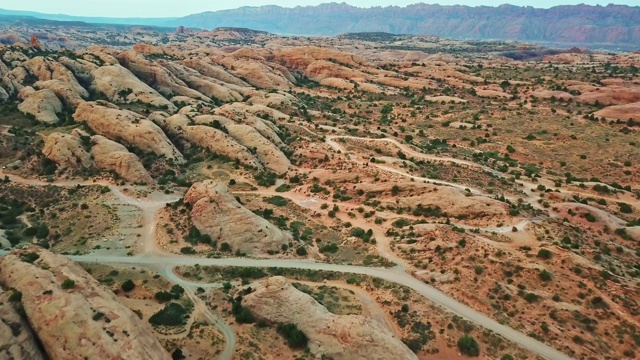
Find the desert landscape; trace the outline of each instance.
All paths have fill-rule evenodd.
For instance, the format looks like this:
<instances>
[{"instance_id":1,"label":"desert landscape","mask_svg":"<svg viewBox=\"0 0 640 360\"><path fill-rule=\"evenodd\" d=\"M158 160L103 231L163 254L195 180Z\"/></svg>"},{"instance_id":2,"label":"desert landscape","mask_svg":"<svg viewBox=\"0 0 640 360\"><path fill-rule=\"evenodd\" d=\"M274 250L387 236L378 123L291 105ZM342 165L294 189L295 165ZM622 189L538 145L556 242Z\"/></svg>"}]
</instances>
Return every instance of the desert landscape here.
<instances>
[{"instance_id":1,"label":"desert landscape","mask_svg":"<svg viewBox=\"0 0 640 360\"><path fill-rule=\"evenodd\" d=\"M327 37L284 36L243 28L198 29L0 19L0 288L0 359L500 359L638 359L640 338L640 52L607 52L583 48L549 49L538 44L503 41L461 41L431 36L366 32Z\"/></svg>"}]
</instances>

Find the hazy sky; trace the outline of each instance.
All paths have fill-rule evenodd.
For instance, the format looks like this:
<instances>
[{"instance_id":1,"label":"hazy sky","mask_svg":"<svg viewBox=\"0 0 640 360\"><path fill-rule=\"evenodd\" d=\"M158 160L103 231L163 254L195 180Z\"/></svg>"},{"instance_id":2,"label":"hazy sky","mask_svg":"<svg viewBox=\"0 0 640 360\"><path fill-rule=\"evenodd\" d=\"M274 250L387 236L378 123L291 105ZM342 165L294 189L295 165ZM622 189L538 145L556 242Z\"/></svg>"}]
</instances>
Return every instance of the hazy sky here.
<instances>
[{"instance_id":1,"label":"hazy sky","mask_svg":"<svg viewBox=\"0 0 640 360\"><path fill-rule=\"evenodd\" d=\"M36 11L46 13L91 16L114 17L176 17L200 12L234 8L245 6L277 5L289 7L300 5L315 5L331 1L327 0L287 0L283 1L265 0L208 1L203 0L66 0L0 0L0 8L12 10L21 10ZM505 3L516 5L526 5L538 7L549 7L558 5L583 3L593 5L599 4L604 6L609 3L632 5L640 5L640 0L609 0L605 1L591 0L538 0L534 1L528 0L440 0L438 1L423 1L427 3L439 3L445 5L462 4L471 6L484 5L496 6ZM421 2L418 0L344 0L349 4L362 7L396 5L401 6Z\"/></svg>"}]
</instances>

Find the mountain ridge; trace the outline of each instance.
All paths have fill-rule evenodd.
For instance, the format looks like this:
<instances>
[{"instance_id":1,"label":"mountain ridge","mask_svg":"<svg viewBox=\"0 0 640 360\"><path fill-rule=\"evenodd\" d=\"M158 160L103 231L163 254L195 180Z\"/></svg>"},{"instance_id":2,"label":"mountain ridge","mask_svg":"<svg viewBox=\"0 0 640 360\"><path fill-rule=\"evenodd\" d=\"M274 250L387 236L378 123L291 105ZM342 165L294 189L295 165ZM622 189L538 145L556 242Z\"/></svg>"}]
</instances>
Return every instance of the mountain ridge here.
<instances>
[{"instance_id":1,"label":"mountain ridge","mask_svg":"<svg viewBox=\"0 0 640 360\"><path fill-rule=\"evenodd\" d=\"M83 21L92 23L158 26L163 27L185 27L197 29L212 29L222 27L232 27L249 28L281 35L316 36L334 36L347 33L368 32L383 32L397 34L432 35L457 39L498 40L509 40L593 47L604 46L631 50L640 49L640 6L616 5L559 5L548 9L505 4L494 7L459 5L448 6L419 3L402 7L393 5L364 8L341 3L332 2L313 6L284 7L276 5L240 7L236 9L203 12L178 18L120 18L82 17L58 14L46 14L22 11L0 10L0 15L26 15L48 20L69 21Z\"/></svg>"},{"instance_id":2,"label":"mountain ridge","mask_svg":"<svg viewBox=\"0 0 640 360\"><path fill-rule=\"evenodd\" d=\"M640 8L623 5L592 6L588 5L563 5L546 9L516 6L507 4L496 7L483 6L473 7L463 5L447 6L420 3L403 7L396 6L360 8L341 3L327 3L316 6L301 6L290 8L275 6L249 7L190 15L173 21L173 25L201 28L206 28L243 26L286 35L332 36L350 32L384 32L422 35L426 34L461 39L484 39L571 43L576 44L622 44L640 47Z\"/></svg>"}]
</instances>

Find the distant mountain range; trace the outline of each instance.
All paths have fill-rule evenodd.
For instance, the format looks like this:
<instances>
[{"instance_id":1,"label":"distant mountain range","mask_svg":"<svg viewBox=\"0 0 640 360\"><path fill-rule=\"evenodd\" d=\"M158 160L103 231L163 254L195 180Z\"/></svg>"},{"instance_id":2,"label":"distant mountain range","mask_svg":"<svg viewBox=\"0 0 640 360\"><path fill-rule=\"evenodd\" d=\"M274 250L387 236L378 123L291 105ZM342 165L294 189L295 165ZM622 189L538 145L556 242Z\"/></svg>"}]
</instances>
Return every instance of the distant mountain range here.
<instances>
[{"instance_id":1,"label":"distant mountain range","mask_svg":"<svg viewBox=\"0 0 640 360\"><path fill-rule=\"evenodd\" d=\"M427 34L458 39L513 40L594 47L603 46L611 47L619 46L626 49L640 49L640 6L633 7L622 5L595 6L581 5L559 6L548 9L507 5L492 7L447 6L419 4L402 7L393 6L385 7L359 8L342 3L330 3L314 6L288 8L277 6L243 7L237 9L202 13L179 18L144 19L140 18L117 19L111 18L90 18L22 12L15 15L26 15L45 19L146 25L211 29L219 27L243 27L285 35L331 36L345 33L364 32L383 32L401 34ZM11 11L0 10L0 15L10 15Z\"/></svg>"}]
</instances>

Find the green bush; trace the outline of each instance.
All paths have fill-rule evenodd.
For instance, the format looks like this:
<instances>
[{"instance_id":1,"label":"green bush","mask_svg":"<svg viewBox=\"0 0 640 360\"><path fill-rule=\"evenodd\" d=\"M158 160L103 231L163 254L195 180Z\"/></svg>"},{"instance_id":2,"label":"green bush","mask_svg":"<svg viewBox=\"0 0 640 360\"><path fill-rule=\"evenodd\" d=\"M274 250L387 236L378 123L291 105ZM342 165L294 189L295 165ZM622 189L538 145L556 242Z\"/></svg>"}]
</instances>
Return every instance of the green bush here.
<instances>
[{"instance_id":1,"label":"green bush","mask_svg":"<svg viewBox=\"0 0 640 360\"><path fill-rule=\"evenodd\" d=\"M128 292L132 291L135 287L135 284L130 278L122 283L121 288L123 291Z\"/></svg>"},{"instance_id":2,"label":"green bush","mask_svg":"<svg viewBox=\"0 0 640 360\"><path fill-rule=\"evenodd\" d=\"M172 303L168 304L161 310L153 315L149 318L149 322L153 325L174 326L185 325L187 322L186 315L186 311L183 306L177 303Z\"/></svg>"},{"instance_id":3,"label":"green bush","mask_svg":"<svg viewBox=\"0 0 640 360\"><path fill-rule=\"evenodd\" d=\"M622 203L618 203L620 210L620 212L627 214L633 213L633 209L629 204L620 202Z\"/></svg>"},{"instance_id":4,"label":"green bush","mask_svg":"<svg viewBox=\"0 0 640 360\"><path fill-rule=\"evenodd\" d=\"M477 342L474 338L468 335L464 335L458 340L457 345L461 353L466 355L475 357L479 356L480 352L479 344Z\"/></svg>"},{"instance_id":5,"label":"green bush","mask_svg":"<svg viewBox=\"0 0 640 360\"><path fill-rule=\"evenodd\" d=\"M234 314L236 322L243 324L247 324L255 322L255 318L252 313L248 309L243 307L241 303L241 297L238 301L233 300L232 307L232 314Z\"/></svg>"},{"instance_id":6,"label":"green bush","mask_svg":"<svg viewBox=\"0 0 640 360\"><path fill-rule=\"evenodd\" d=\"M36 253L31 252L21 255L21 260L28 263L32 263L39 259L39 255Z\"/></svg>"},{"instance_id":7,"label":"green bush","mask_svg":"<svg viewBox=\"0 0 640 360\"><path fill-rule=\"evenodd\" d=\"M9 297L8 300L11 302L20 302L22 298L22 293L19 291L15 290L14 289L12 293Z\"/></svg>"},{"instance_id":8,"label":"green bush","mask_svg":"<svg viewBox=\"0 0 640 360\"><path fill-rule=\"evenodd\" d=\"M550 250L546 249L540 249L537 254L537 258L538 257L542 259L550 259L552 256L552 254Z\"/></svg>"},{"instance_id":9,"label":"green bush","mask_svg":"<svg viewBox=\"0 0 640 360\"><path fill-rule=\"evenodd\" d=\"M308 339L304 333L300 330L299 330L295 324L277 324L276 331L287 340L289 347L293 349L302 349L306 348L308 343Z\"/></svg>"},{"instance_id":10,"label":"green bush","mask_svg":"<svg viewBox=\"0 0 640 360\"><path fill-rule=\"evenodd\" d=\"M174 294L170 293L166 291L160 291L155 294L154 297L157 301L162 303L170 301L174 299Z\"/></svg>"},{"instance_id":11,"label":"green bush","mask_svg":"<svg viewBox=\"0 0 640 360\"><path fill-rule=\"evenodd\" d=\"M195 249L189 246L185 246L187 247L182 247L180 250L181 253L184 254L190 255L191 254L195 254L198 252Z\"/></svg>"},{"instance_id":12,"label":"green bush","mask_svg":"<svg viewBox=\"0 0 640 360\"><path fill-rule=\"evenodd\" d=\"M393 226L397 228L402 228L410 224L411 223L407 220L402 218L400 219L398 219L392 223Z\"/></svg>"},{"instance_id":13,"label":"green bush","mask_svg":"<svg viewBox=\"0 0 640 360\"><path fill-rule=\"evenodd\" d=\"M306 256L308 254L306 249L302 246L301 246L296 249L296 254L299 256Z\"/></svg>"},{"instance_id":14,"label":"green bush","mask_svg":"<svg viewBox=\"0 0 640 360\"><path fill-rule=\"evenodd\" d=\"M70 289L75 287L75 281L71 279L67 278L62 282L61 287L63 289Z\"/></svg>"},{"instance_id":15,"label":"green bush","mask_svg":"<svg viewBox=\"0 0 640 360\"><path fill-rule=\"evenodd\" d=\"M546 282L552 280L552 273L544 269L539 274L540 279Z\"/></svg>"},{"instance_id":16,"label":"green bush","mask_svg":"<svg viewBox=\"0 0 640 360\"><path fill-rule=\"evenodd\" d=\"M289 203L289 201L285 198L281 196L276 196L278 195L274 196L273 196L267 199L266 202L272 205L280 207L284 207L288 205Z\"/></svg>"},{"instance_id":17,"label":"green bush","mask_svg":"<svg viewBox=\"0 0 640 360\"><path fill-rule=\"evenodd\" d=\"M320 248L319 251L322 253L336 253L339 249L336 243L330 243Z\"/></svg>"},{"instance_id":18,"label":"green bush","mask_svg":"<svg viewBox=\"0 0 640 360\"><path fill-rule=\"evenodd\" d=\"M275 185L277 179L277 175L275 173L271 172L261 172L253 176L259 186L268 187Z\"/></svg>"}]
</instances>

